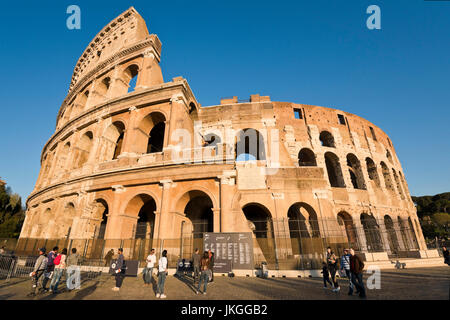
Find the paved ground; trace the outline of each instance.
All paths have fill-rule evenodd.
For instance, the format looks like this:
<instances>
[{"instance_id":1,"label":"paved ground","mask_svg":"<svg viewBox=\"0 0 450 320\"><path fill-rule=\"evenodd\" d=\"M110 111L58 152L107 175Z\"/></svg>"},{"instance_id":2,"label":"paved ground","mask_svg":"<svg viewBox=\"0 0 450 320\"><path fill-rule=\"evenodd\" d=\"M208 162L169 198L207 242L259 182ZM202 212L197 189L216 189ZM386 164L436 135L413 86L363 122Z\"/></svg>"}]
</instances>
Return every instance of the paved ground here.
<instances>
[{"instance_id":1,"label":"paved ground","mask_svg":"<svg viewBox=\"0 0 450 320\"><path fill-rule=\"evenodd\" d=\"M341 280L341 292L337 294L323 288L322 279L312 278L303 279L281 278L262 279L258 278L232 278L216 276L214 283L208 286L207 295L196 295L190 280L182 280L169 275L166 281L166 289L167 299L188 300L265 300L270 299L293 300L308 300L312 299L327 300L345 300L349 299L359 300L358 296L347 296L348 286L346 279ZM32 298L25 297L30 289L30 279L23 278L0 281L0 300L18 299L35 300L118 300L155 299L154 288L144 286L141 277L135 278L126 278L120 292L115 292L111 290L115 283L113 278L108 275L103 275L95 279L91 279L82 283L81 289L70 292L65 291L65 284L61 285L62 292L58 294L42 294ZM381 289L367 290L368 299L407 300L423 299L428 300L448 300L450 287L450 267L435 267L431 268L396 270L381 270Z\"/></svg>"}]
</instances>

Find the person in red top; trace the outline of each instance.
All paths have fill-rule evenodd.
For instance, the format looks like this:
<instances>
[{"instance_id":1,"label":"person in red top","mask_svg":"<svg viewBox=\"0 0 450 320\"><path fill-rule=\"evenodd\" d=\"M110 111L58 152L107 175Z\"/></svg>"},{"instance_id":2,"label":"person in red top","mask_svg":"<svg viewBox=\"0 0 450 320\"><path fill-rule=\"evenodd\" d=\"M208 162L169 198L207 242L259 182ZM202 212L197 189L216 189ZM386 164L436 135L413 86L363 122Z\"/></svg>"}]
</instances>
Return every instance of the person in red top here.
<instances>
[{"instance_id":1,"label":"person in red top","mask_svg":"<svg viewBox=\"0 0 450 320\"><path fill-rule=\"evenodd\" d=\"M359 293L359 297L364 298L366 298L365 287L364 288L363 278L363 274L364 264L360 257L357 256L353 248L351 248L350 251L350 264L351 280L355 287L356 287L357 293ZM350 287L349 295L353 295L353 288Z\"/></svg>"}]
</instances>

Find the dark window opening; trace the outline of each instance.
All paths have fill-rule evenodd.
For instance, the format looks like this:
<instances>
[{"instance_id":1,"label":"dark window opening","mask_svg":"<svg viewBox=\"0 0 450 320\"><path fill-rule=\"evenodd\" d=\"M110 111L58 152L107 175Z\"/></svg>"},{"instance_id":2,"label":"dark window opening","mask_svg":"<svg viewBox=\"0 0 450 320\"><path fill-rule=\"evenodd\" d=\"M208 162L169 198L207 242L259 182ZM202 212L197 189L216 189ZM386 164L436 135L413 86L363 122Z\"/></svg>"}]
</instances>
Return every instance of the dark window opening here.
<instances>
[{"instance_id":1,"label":"dark window opening","mask_svg":"<svg viewBox=\"0 0 450 320\"><path fill-rule=\"evenodd\" d=\"M344 115L338 114L338 116L339 124L343 125L347 124L346 123Z\"/></svg>"},{"instance_id":2,"label":"dark window opening","mask_svg":"<svg viewBox=\"0 0 450 320\"><path fill-rule=\"evenodd\" d=\"M374 141L377 141L377 139L373 128L371 127L369 127L370 129L371 134Z\"/></svg>"},{"instance_id":3,"label":"dark window opening","mask_svg":"<svg viewBox=\"0 0 450 320\"><path fill-rule=\"evenodd\" d=\"M303 119L302 113L301 109L294 109L294 113L295 119Z\"/></svg>"}]
</instances>

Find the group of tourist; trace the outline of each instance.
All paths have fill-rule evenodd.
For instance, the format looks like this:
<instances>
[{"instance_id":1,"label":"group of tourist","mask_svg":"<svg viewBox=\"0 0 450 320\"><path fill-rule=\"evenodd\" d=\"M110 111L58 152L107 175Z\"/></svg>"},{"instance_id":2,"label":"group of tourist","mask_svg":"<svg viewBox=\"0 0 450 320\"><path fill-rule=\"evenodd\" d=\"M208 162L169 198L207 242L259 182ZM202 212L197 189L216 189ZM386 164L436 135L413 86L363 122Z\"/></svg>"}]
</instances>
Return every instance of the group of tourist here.
<instances>
[{"instance_id":1,"label":"group of tourist","mask_svg":"<svg viewBox=\"0 0 450 320\"><path fill-rule=\"evenodd\" d=\"M324 288L326 290L328 282L332 287L332 291L337 293L341 290L337 278L337 273L339 272L341 277L346 277L349 281L349 290L348 295L352 295L355 287L356 289L356 293L362 298L366 297L365 289L363 281L363 274L364 264L361 258L355 254L354 248L344 249L344 253L340 259L340 264L338 259L330 247L328 246L326 260L323 264L322 269ZM338 269L338 262L340 266ZM331 275L331 281L329 280Z\"/></svg>"},{"instance_id":2,"label":"group of tourist","mask_svg":"<svg viewBox=\"0 0 450 320\"><path fill-rule=\"evenodd\" d=\"M72 288L79 289L79 273L76 273L76 269L80 262L80 257L77 252L76 248L72 248L70 255L67 255L69 251L65 248L59 253L59 249L56 245L47 255L45 248L39 248L39 256L36 261L33 270L30 274L32 282L31 292L27 296L35 296L40 279L43 283L39 289L38 293L46 293L44 292L58 293L58 286L65 271L68 284L67 287ZM50 280L50 285L47 289L47 285ZM73 286L73 281L75 281L75 286ZM71 276L75 274L75 278Z\"/></svg>"}]
</instances>

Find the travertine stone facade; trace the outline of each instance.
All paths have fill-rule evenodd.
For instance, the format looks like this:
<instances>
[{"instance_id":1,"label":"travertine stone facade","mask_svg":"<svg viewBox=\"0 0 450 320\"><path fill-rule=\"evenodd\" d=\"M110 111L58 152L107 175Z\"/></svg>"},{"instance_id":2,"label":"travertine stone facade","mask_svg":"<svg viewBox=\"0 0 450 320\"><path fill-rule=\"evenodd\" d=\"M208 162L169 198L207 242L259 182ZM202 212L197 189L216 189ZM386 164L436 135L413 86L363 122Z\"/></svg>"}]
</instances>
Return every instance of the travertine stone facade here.
<instances>
[{"instance_id":1,"label":"travertine stone facade","mask_svg":"<svg viewBox=\"0 0 450 320\"><path fill-rule=\"evenodd\" d=\"M136 238L141 221L146 223L145 238L174 239L189 233L200 234L204 231L227 232L253 231L256 238L265 238L260 234L272 232L275 238L288 238L293 235L290 220L304 220L310 236L333 239L333 232L343 230L351 243L357 241L361 252L373 251L365 234L350 231L363 228L361 220L376 221L374 229L384 238L379 252L427 249L401 165L389 137L377 126L355 115L336 109L286 102L273 102L266 96L252 95L248 101L242 102L235 97L222 100L220 106L200 107L186 80L180 77L164 82L160 66L161 43L156 35L149 34L144 21L134 8L130 8L102 29L86 49L76 65L68 94L58 113L55 132L43 148L40 173L35 188L27 201L27 214L21 238L62 238L81 239L99 237L106 239L129 239ZM275 244L280 254L291 255L296 251L289 245ZM182 134L181 128L189 133L188 146L180 146ZM399 233L405 223L413 233L406 237ZM410 236L414 238L413 245L405 245ZM397 240L386 239L393 232ZM260 225L263 220L274 222Z\"/></svg>"}]
</instances>

